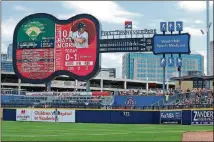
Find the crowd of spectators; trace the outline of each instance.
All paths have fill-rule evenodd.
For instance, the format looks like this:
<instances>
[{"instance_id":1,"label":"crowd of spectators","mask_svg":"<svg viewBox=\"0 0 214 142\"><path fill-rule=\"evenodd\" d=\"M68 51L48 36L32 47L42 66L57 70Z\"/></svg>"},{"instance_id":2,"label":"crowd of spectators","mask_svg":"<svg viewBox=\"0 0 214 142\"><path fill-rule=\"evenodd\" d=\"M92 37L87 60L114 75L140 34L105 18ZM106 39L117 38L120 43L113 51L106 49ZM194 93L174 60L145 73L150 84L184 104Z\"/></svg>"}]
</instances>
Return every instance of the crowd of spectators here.
<instances>
[{"instance_id":1,"label":"crowd of spectators","mask_svg":"<svg viewBox=\"0 0 214 142\"><path fill-rule=\"evenodd\" d=\"M134 90L126 91L120 91L117 93L114 94L122 96L126 95L131 96L165 96L166 98L166 102L170 101L169 100L169 98L174 98L170 100L176 99L175 100L175 104L182 105L199 104L214 104L214 98L213 100L214 94L214 93L212 89L198 88L194 88L190 90L189 88L185 90L173 89L171 88L167 90L166 89L165 94L162 89L158 89L154 90L149 89L148 91L138 90L140 91L132 91Z\"/></svg>"},{"instance_id":2,"label":"crowd of spectators","mask_svg":"<svg viewBox=\"0 0 214 142\"><path fill-rule=\"evenodd\" d=\"M151 89L147 90L139 89L133 89L125 91L115 91L110 93L110 96L116 95L123 96L164 96L166 97L166 101L167 103L171 101L171 100L175 100L174 104L182 105L201 104L214 104L214 98L213 100L214 94L213 89L199 88L187 89L183 90L175 89L170 88L164 92L163 91L162 89ZM60 96L62 97L71 96L69 95L74 96L75 93L78 97L80 94L85 92L67 92L69 93L63 92L45 92L47 91L41 92L28 92L21 91L22 96L23 95L32 96ZM16 90L2 90L1 93L2 95L13 94L18 94L18 91Z\"/></svg>"},{"instance_id":3,"label":"crowd of spectators","mask_svg":"<svg viewBox=\"0 0 214 142\"><path fill-rule=\"evenodd\" d=\"M213 104L213 101L214 93L212 89L199 88L195 88L191 90L189 89L182 91L184 93L179 94L179 103L177 103L183 105L196 104Z\"/></svg>"}]
</instances>

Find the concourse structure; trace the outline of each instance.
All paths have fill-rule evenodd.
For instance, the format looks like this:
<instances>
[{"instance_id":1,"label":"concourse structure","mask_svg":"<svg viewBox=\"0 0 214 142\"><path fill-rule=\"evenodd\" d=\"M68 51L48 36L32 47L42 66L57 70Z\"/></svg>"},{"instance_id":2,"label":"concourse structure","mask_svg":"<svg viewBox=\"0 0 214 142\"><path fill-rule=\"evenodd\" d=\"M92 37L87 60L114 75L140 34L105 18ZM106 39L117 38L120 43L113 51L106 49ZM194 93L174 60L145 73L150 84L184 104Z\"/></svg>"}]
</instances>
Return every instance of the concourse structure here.
<instances>
[{"instance_id":1,"label":"concourse structure","mask_svg":"<svg viewBox=\"0 0 214 142\"><path fill-rule=\"evenodd\" d=\"M196 76L190 76L174 77L170 78L170 80L179 82L180 80L181 82L181 89L185 89L190 88L188 89L197 88L206 88L213 89L214 85L214 78L213 74L212 76L206 76L204 75L200 76L196 75L198 76L194 75Z\"/></svg>"}]
</instances>

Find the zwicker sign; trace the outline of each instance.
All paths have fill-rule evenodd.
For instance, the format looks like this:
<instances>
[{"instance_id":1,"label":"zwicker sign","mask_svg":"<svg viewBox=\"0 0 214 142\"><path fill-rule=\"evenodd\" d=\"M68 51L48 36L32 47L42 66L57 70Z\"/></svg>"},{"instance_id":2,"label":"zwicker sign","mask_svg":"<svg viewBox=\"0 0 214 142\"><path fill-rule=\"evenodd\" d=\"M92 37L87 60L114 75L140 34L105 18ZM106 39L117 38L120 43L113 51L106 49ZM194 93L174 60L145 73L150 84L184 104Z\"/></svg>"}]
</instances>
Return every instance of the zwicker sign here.
<instances>
[{"instance_id":1,"label":"zwicker sign","mask_svg":"<svg viewBox=\"0 0 214 142\"><path fill-rule=\"evenodd\" d=\"M19 109L17 109L16 114L16 121L34 121L51 122L55 122L55 118L54 111L55 111L54 109L50 110L34 109L36 110ZM58 115L59 121L60 122L75 122L75 110L57 110L61 113Z\"/></svg>"},{"instance_id":2,"label":"zwicker sign","mask_svg":"<svg viewBox=\"0 0 214 142\"><path fill-rule=\"evenodd\" d=\"M196 124L201 125L213 125L213 119L214 121L213 114L213 110L194 110L190 113L192 113L191 116L192 114L191 123L192 125Z\"/></svg>"}]
</instances>

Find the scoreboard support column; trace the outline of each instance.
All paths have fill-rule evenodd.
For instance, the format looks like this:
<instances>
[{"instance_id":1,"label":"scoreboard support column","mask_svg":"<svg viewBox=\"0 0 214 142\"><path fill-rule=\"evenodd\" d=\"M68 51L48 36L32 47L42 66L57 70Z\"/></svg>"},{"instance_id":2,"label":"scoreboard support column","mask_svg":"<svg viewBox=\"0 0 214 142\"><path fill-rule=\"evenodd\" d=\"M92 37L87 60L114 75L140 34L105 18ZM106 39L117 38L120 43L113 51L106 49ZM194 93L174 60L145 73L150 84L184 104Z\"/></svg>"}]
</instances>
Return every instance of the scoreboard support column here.
<instances>
[{"instance_id":1,"label":"scoreboard support column","mask_svg":"<svg viewBox=\"0 0 214 142\"><path fill-rule=\"evenodd\" d=\"M179 71L179 86L181 90L181 66L178 68L180 68ZM179 54L179 57L181 57L181 54Z\"/></svg>"},{"instance_id":2,"label":"scoreboard support column","mask_svg":"<svg viewBox=\"0 0 214 142\"><path fill-rule=\"evenodd\" d=\"M163 85L162 86L164 96L165 94L165 77L166 67L164 65L163 70ZM163 58L165 59L165 54L163 54Z\"/></svg>"},{"instance_id":3,"label":"scoreboard support column","mask_svg":"<svg viewBox=\"0 0 214 142\"><path fill-rule=\"evenodd\" d=\"M100 87L101 85L101 93L103 90L103 79L101 77Z\"/></svg>"},{"instance_id":4,"label":"scoreboard support column","mask_svg":"<svg viewBox=\"0 0 214 142\"><path fill-rule=\"evenodd\" d=\"M21 91L21 79L18 79L18 95L22 94L20 93Z\"/></svg>"},{"instance_id":5,"label":"scoreboard support column","mask_svg":"<svg viewBox=\"0 0 214 142\"><path fill-rule=\"evenodd\" d=\"M51 81L45 84L46 86L46 91L51 91Z\"/></svg>"},{"instance_id":6,"label":"scoreboard support column","mask_svg":"<svg viewBox=\"0 0 214 142\"><path fill-rule=\"evenodd\" d=\"M86 91L88 92L92 91L90 89L90 81L89 79L86 83Z\"/></svg>"},{"instance_id":7,"label":"scoreboard support column","mask_svg":"<svg viewBox=\"0 0 214 142\"><path fill-rule=\"evenodd\" d=\"M127 86L127 82L125 78L124 85L124 89L126 92Z\"/></svg>"}]
</instances>

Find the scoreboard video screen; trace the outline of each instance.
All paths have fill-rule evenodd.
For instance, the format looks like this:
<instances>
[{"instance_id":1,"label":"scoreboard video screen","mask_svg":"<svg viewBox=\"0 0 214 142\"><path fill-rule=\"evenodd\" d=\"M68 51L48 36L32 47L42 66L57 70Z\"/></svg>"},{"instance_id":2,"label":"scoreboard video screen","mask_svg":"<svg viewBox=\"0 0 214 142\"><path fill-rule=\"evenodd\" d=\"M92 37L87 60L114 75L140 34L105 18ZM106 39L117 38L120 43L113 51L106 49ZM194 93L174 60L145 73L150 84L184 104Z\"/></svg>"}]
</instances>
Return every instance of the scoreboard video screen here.
<instances>
[{"instance_id":1,"label":"scoreboard video screen","mask_svg":"<svg viewBox=\"0 0 214 142\"><path fill-rule=\"evenodd\" d=\"M78 15L67 20L59 20L51 15L47 14L33 14L21 20L16 27L14 32L13 43L13 64L15 72L22 80L33 83L44 83L58 75L66 75L70 76L75 79L80 80L87 80L95 76L98 71L100 66L99 57L99 23L97 19L91 15L85 14Z\"/></svg>"}]
</instances>

